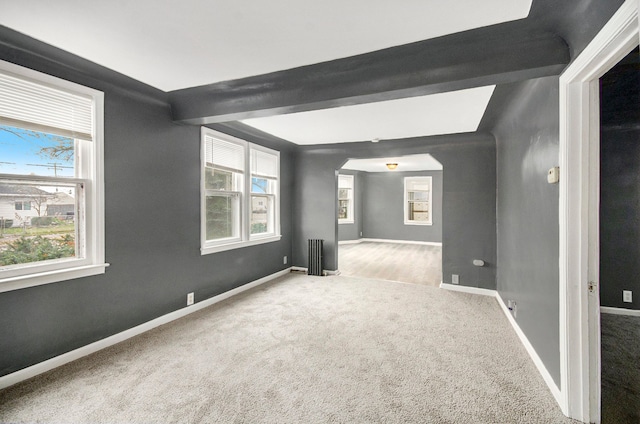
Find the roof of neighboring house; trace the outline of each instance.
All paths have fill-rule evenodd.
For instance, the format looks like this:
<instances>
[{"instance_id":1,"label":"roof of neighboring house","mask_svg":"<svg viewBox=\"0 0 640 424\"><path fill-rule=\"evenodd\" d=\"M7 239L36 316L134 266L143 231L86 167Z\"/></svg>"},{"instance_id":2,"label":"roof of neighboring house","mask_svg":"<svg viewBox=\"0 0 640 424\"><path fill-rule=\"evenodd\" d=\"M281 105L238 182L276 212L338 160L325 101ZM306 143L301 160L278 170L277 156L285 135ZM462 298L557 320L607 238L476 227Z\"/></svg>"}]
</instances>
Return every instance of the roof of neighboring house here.
<instances>
[{"instance_id":1,"label":"roof of neighboring house","mask_svg":"<svg viewBox=\"0 0 640 424\"><path fill-rule=\"evenodd\" d=\"M50 205L75 205L75 199L67 193L61 192L56 192L54 193L50 193L50 197L47 203Z\"/></svg>"},{"instance_id":2,"label":"roof of neighboring house","mask_svg":"<svg viewBox=\"0 0 640 424\"><path fill-rule=\"evenodd\" d=\"M0 183L0 195L7 196L7 195L22 196L48 196L52 194L45 191L29 185L20 184L16 184Z\"/></svg>"}]
</instances>

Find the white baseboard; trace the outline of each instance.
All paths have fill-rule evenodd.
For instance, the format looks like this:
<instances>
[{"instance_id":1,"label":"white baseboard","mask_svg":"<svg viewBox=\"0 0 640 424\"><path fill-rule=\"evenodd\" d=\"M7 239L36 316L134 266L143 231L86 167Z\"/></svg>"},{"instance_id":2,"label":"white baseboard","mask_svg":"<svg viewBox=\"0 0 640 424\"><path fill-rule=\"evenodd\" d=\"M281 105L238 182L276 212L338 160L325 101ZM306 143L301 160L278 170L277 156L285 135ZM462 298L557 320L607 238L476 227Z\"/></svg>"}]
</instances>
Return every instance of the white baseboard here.
<instances>
[{"instance_id":1,"label":"white baseboard","mask_svg":"<svg viewBox=\"0 0 640 424\"><path fill-rule=\"evenodd\" d=\"M640 317L640 310L635 310L622 308L610 307L602 307L601 305L600 309L601 313L620 315L633 316Z\"/></svg>"},{"instance_id":2,"label":"white baseboard","mask_svg":"<svg viewBox=\"0 0 640 424\"><path fill-rule=\"evenodd\" d=\"M356 244L366 242L388 243L403 244L430 245L431 246L442 246L441 242L414 241L408 240L400 240L382 239L366 238L362 238L357 240L353 240L339 241L338 243L339 245L344 244Z\"/></svg>"},{"instance_id":3,"label":"white baseboard","mask_svg":"<svg viewBox=\"0 0 640 424\"><path fill-rule=\"evenodd\" d=\"M480 288L471 287L460 285L456 285L440 282L440 288L442 289L467 293L486 296L495 297L497 293L495 290Z\"/></svg>"},{"instance_id":4,"label":"white baseboard","mask_svg":"<svg viewBox=\"0 0 640 424\"><path fill-rule=\"evenodd\" d=\"M106 338L42 362L4 376L0 377L0 389L6 388L33 377L116 344L160 326L205 308L260 285L291 272L292 268L288 268L228 291L221 294L175 311Z\"/></svg>"},{"instance_id":5,"label":"white baseboard","mask_svg":"<svg viewBox=\"0 0 640 424\"><path fill-rule=\"evenodd\" d=\"M306 267L302 267L295 266L291 267L291 272L302 272L306 273L308 272L308 268ZM340 275L340 271L338 270L333 271L331 270L323 270L323 272L322 272L324 276L331 275Z\"/></svg>"},{"instance_id":6,"label":"white baseboard","mask_svg":"<svg viewBox=\"0 0 640 424\"><path fill-rule=\"evenodd\" d=\"M513 317L511 313L498 292L496 291L495 297L507 318L511 324L522 343L551 392L559 406L562 405L561 391L556 384L532 345Z\"/></svg>"},{"instance_id":7,"label":"white baseboard","mask_svg":"<svg viewBox=\"0 0 640 424\"><path fill-rule=\"evenodd\" d=\"M340 241L339 240L338 245L342 245L357 244L361 243L361 239L356 239L358 240L346 240Z\"/></svg>"}]
</instances>

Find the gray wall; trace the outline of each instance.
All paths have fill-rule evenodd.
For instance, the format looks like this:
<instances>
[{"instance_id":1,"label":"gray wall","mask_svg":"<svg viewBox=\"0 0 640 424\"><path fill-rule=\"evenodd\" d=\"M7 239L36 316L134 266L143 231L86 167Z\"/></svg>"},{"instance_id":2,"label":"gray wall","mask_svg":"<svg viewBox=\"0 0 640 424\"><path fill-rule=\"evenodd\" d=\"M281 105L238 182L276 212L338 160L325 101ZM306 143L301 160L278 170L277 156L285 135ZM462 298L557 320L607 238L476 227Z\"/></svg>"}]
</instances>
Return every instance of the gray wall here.
<instances>
[{"instance_id":1,"label":"gray wall","mask_svg":"<svg viewBox=\"0 0 640 424\"><path fill-rule=\"evenodd\" d=\"M533 346L556 383L560 387L559 319L559 254L558 186L546 184L546 172L550 167L558 165L559 115L558 77L548 77L497 87L486 114L480 128L490 129L495 136L497 148L497 240L499 269L497 277L497 289L504 300L512 299L517 301L517 322ZM575 59L622 4L624 0L600 1L582 0L574 3L554 3L558 13L549 17L549 23L567 42Z\"/></svg>"},{"instance_id":2,"label":"gray wall","mask_svg":"<svg viewBox=\"0 0 640 424\"><path fill-rule=\"evenodd\" d=\"M558 221L559 201L559 186L548 184L546 178L548 169L558 164L559 123L558 77L549 77L523 83L518 86L518 94L494 131L497 145L497 233L498 259L497 288L504 301L513 300L517 302L517 321L558 385L560 380L559 345L559 225Z\"/></svg>"},{"instance_id":3,"label":"gray wall","mask_svg":"<svg viewBox=\"0 0 640 424\"><path fill-rule=\"evenodd\" d=\"M363 230L363 195L365 188L364 178L366 173L352 170L340 169L338 174L350 175L354 176L354 224L338 224L338 240L343 241L358 240Z\"/></svg>"},{"instance_id":4,"label":"gray wall","mask_svg":"<svg viewBox=\"0 0 640 424\"><path fill-rule=\"evenodd\" d=\"M394 156L422 153L431 153L443 166L443 195L442 212L445 217L442 230L443 240L443 281L450 284L452 273L460 274L460 285L495 289L496 256L495 139L489 134L476 133L445 136L383 141L375 144L367 142L333 145L311 146L299 149L296 162L293 213L294 221L293 264L297 266L307 266L307 239L314 238L324 239L324 268L331 270L337 270L337 229L336 220L337 202L336 189L337 185L336 172L349 159ZM473 267L472 260L477 258L486 261L486 266L482 268Z\"/></svg>"},{"instance_id":5,"label":"gray wall","mask_svg":"<svg viewBox=\"0 0 640 424\"><path fill-rule=\"evenodd\" d=\"M640 189L640 129L623 131L617 130L601 131L601 188L600 225L600 300L602 306L635 309L640 309ZM633 303L623 303L622 290L633 290Z\"/></svg>"},{"instance_id":6,"label":"gray wall","mask_svg":"<svg viewBox=\"0 0 640 424\"><path fill-rule=\"evenodd\" d=\"M364 186L363 237L368 238L415 241L442 242L442 171L424 171L422 172L394 172L366 173ZM432 225L404 225L404 178L409 176L432 176L432 183L433 221Z\"/></svg>"},{"instance_id":7,"label":"gray wall","mask_svg":"<svg viewBox=\"0 0 640 424\"><path fill-rule=\"evenodd\" d=\"M162 93L128 80L123 84L124 77L101 69L72 56L41 44L14 34L14 44L26 49L37 48L36 55L1 45L0 58L105 91L105 147L106 261L111 264L104 275L49 284L0 294L0 375L4 375L91 343L186 306L186 293L193 291L198 302L283 269L283 255L291 256L292 231L290 207L293 178L293 152L284 146L257 140L250 140L281 150L281 219L283 239L279 242L204 256L200 256L200 165L199 128L173 124L168 104L163 102Z\"/></svg>"}]
</instances>

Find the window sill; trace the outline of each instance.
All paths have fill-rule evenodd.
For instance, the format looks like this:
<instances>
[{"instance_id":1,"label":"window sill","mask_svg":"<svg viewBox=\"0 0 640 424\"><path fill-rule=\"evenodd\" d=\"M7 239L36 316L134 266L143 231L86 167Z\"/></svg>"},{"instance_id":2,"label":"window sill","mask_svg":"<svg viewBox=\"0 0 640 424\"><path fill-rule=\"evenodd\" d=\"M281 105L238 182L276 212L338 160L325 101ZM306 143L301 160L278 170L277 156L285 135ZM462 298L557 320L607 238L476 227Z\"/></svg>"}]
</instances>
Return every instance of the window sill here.
<instances>
[{"instance_id":1,"label":"window sill","mask_svg":"<svg viewBox=\"0 0 640 424\"><path fill-rule=\"evenodd\" d=\"M213 245L205 246L201 248L201 255L205 255L225 251L247 247L257 245L273 242L281 240L282 236L277 234L276 236L272 236L264 237L246 241L228 243L226 244Z\"/></svg>"},{"instance_id":2,"label":"window sill","mask_svg":"<svg viewBox=\"0 0 640 424\"><path fill-rule=\"evenodd\" d=\"M31 274L0 279L0 293L5 292L52 283L64 281L77 278L86 277L95 275L104 274L106 268L110 264L99 264L97 265L90 265L66 268L59 270L36 273Z\"/></svg>"},{"instance_id":3,"label":"window sill","mask_svg":"<svg viewBox=\"0 0 640 424\"><path fill-rule=\"evenodd\" d=\"M427 226L431 226L434 224L431 222L425 222L409 221L405 221L404 224L407 225L412 225Z\"/></svg>"}]
</instances>

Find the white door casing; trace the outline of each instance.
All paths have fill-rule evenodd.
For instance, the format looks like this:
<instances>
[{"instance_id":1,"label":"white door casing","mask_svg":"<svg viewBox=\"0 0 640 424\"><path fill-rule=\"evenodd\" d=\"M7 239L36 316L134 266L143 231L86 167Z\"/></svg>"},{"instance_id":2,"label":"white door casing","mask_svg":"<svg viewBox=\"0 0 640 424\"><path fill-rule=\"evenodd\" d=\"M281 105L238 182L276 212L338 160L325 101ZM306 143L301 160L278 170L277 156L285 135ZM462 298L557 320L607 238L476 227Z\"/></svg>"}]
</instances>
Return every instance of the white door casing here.
<instances>
[{"instance_id":1,"label":"white door casing","mask_svg":"<svg viewBox=\"0 0 640 424\"><path fill-rule=\"evenodd\" d=\"M560 77L560 196L559 209L560 243L560 328L561 408L567 416L585 422L600 422L600 390L599 311L598 288L594 294L589 294L589 281L598 282L598 225L597 212L599 208L599 102L598 79L638 44L638 16L639 0L627 0L600 32Z\"/></svg>"}]
</instances>

